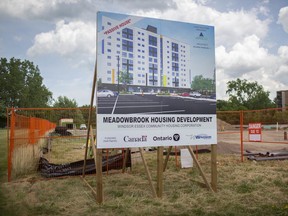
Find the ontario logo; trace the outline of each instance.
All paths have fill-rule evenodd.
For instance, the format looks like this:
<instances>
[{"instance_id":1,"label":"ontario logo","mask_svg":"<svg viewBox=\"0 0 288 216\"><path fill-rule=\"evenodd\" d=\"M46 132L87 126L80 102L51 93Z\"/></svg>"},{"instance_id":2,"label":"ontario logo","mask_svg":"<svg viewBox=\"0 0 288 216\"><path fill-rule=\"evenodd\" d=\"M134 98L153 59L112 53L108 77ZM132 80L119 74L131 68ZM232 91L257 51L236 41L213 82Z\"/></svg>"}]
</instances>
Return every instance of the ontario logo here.
<instances>
[{"instance_id":1,"label":"ontario logo","mask_svg":"<svg viewBox=\"0 0 288 216\"><path fill-rule=\"evenodd\" d=\"M124 136L123 140L125 141L123 142L147 142L147 135L141 135L143 136L136 137Z\"/></svg>"},{"instance_id":2,"label":"ontario logo","mask_svg":"<svg viewBox=\"0 0 288 216\"><path fill-rule=\"evenodd\" d=\"M180 135L178 134L174 134L173 137L174 142L175 141L179 141L180 139Z\"/></svg>"},{"instance_id":3,"label":"ontario logo","mask_svg":"<svg viewBox=\"0 0 288 216\"><path fill-rule=\"evenodd\" d=\"M180 136L179 134L175 134L172 136L155 136L153 137L153 141L169 141L171 140L178 141L180 140Z\"/></svg>"}]
</instances>

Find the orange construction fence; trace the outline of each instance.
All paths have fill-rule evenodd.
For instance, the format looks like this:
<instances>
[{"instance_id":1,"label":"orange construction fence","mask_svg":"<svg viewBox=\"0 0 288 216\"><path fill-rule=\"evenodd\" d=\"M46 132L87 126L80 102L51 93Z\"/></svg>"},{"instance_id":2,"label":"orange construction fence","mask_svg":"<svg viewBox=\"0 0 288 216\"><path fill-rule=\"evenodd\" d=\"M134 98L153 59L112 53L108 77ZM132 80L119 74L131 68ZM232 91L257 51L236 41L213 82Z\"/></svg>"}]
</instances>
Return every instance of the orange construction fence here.
<instances>
[{"instance_id":1,"label":"orange construction fence","mask_svg":"<svg viewBox=\"0 0 288 216\"><path fill-rule=\"evenodd\" d=\"M8 156L8 181L12 180L11 179L12 161L13 154L15 147L23 146L28 145L32 145L37 144L38 140L42 137L48 132L56 127L56 124L44 119L33 117L29 117L21 115L15 113L15 109L11 108L13 109L9 109L10 121L8 124L10 129L10 133L8 137L9 141Z\"/></svg>"},{"instance_id":2,"label":"orange construction fence","mask_svg":"<svg viewBox=\"0 0 288 216\"><path fill-rule=\"evenodd\" d=\"M86 137L87 131L81 129L80 125L88 122L88 118L89 108L16 108L7 108L8 142L8 180L10 180L12 167L13 155L15 149L22 146L33 146L37 144L41 141L52 142L55 152L59 146L67 145L64 153L69 156L67 148L77 154L77 159L74 155L68 159L74 160L83 159L83 147L86 142ZM217 111L217 122L218 138L217 142L219 147L222 142L224 147L232 148L237 149L236 153L240 155L240 160L244 162L244 151L252 145L256 144L249 141L249 131L248 127L249 123L261 123L262 127L262 137L261 142L257 142L257 146L260 149L266 145L276 144L275 146L279 144L288 144L287 138L288 122L288 107L277 109L234 111ZM56 125L66 124L71 126L68 132L70 136L58 136L53 133ZM96 123L96 111L94 106L93 111L91 124L95 127ZM63 155L55 159L55 163L62 163ZM178 162L177 154L175 154L176 166ZM107 159L110 153L106 149ZM196 152L200 146L195 147ZM284 135L286 131L286 140ZM69 122L72 118L73 122ZM174 152L177 152L176 147ZM59 141L64 138L62 142Z\"/></svg>"}]
</instances>

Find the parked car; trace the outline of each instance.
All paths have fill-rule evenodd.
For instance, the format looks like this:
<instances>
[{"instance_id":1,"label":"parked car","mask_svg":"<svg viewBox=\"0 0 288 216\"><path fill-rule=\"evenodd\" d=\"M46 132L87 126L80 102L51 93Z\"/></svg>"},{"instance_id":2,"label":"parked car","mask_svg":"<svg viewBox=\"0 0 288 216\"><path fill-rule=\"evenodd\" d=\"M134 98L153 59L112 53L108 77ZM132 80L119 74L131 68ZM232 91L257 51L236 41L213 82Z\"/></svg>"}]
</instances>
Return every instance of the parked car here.
<instances>
[{"instance_id":1,"label":"parked car","mask_svg":"<svg viewBox=\"0 0 288 216\"><path fill-rule=\"evenodd\" d=\"M194 91L195 92L191 92L190 95L191 97L195 97L198 98L202 96L201 93Z\"/></svg>"},{"instance_id":2,"label":"parked car","mask_svg":"<svg viewBox=\"0 0 288 216\"><path fill-rule=\"evenodd\" d=\"M184 92L180 94L180 96L189 97L190 96L188 92Z\"/></svg>"},{"instance_id":3,"label":"parked car","mask_svg":"<svg viewBox=\"0 0 288 216\"><path fill-rule=\"evenodd\" d=\"M65 126L56 126L55 131L54 130L53 135L68 136L72 136L72 133L68 131L67 132L68 128Z\"/></svg>"},{"instance_id":4,"label":"parked car","mask_svg":"<svg viewBox=\"0 0 288 216\"><path fill-rule=\"evenodd\" d=\"M87 129L86 124L81 124L80 126L80 130L86 130Z\"/></svg>"},{"instance_id":5,"label":"parked car","mask_svg":"<svg viewBox=\"0 0 288 216\"><path fill-rule=\"evenodd\" d=\"M212 94L210 97L210 99L216 99L216 94Z\"/></svg>"},{"instance_id":6,"label":"parked car","mask_svg":"<svg viewBox=\"0 0 288 216\"><path fill-rule=\"evenodd\" d=\"M97 97L113 97L117 95L112 91L107 89L106 89L101 90L97 91Z\"/></svg>"}]
</instances>

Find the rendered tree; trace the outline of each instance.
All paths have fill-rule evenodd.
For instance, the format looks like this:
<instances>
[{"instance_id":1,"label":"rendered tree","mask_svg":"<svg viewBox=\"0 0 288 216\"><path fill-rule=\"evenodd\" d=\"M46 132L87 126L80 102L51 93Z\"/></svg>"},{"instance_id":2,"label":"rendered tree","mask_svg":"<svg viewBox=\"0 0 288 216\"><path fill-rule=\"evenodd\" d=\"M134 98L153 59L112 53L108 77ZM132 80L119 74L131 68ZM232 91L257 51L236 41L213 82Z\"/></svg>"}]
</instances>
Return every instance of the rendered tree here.
<instances>
[{"instance_id":1,"label":"rendered tree","mask_svg":"<svg viewBox=\"0 0 288 216\"><path fill-rule=\"evenodd\" d=\"M213 92L215 91L215 87L214 80L209 78L205 78L201 75L198 75L194 77L193 80L191 84L191 88L194 90L196 90L202 92L206 90Z\"/></svg>"}]
</instances>

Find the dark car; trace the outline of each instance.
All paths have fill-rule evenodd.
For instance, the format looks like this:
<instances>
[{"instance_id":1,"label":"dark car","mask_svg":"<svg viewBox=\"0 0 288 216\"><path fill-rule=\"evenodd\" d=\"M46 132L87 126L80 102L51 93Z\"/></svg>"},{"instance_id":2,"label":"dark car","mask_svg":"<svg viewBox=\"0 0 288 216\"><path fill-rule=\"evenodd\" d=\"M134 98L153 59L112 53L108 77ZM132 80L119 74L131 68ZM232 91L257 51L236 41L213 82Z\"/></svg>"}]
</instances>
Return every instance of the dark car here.
<instances>
[{"instance_id":1,"label":"dark car","mask_svg":"<svg viewBox=\"0 0 288 216\"><path fill-rule=\"evenodd\" d=\"M212 94L210 97L210 99L216 99L216 94Z\"/></svg>"},{"instance_id":2,"label":"dark car","mask_svg":"<svg viewBox=\"0 0 288 216\"><path fill-rule=\"evenodd\" d=\"M59 134L61 136L70 136L73 134L71 132L67 131L69 129L65 126L56 126L54 133Z\"/></svg>"}]
</instances>

